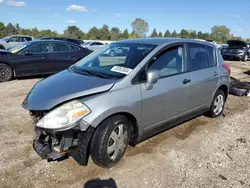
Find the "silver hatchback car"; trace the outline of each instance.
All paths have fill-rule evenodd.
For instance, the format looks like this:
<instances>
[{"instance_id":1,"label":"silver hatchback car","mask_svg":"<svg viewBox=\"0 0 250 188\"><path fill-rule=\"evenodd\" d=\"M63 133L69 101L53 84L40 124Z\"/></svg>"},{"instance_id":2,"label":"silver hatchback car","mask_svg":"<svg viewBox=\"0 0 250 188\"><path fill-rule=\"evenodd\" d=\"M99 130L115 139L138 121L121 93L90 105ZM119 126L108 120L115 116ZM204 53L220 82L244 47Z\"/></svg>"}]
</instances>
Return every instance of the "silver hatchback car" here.
<instances>
[{"instance_id":1,"label":"silver hatchback car","mask_svg":"<svg viewBox=\"0 0 250 188\"><path fill-rule=\"evenodd\" d=\"M230 67L223 60L215 45L205 42L187 39L165 38L147 38L119 41L111 44L89 55L68 69L47 78L37 83L28 94L22 105L25 109L29 110L35 121L35 129L37 138L33 141L33 146L38 155L47 160L60 160L71 155L80 165L87 165L89 154L97 165L107 168L112 167L120 161L124 154L126 149L129 144L133 146L149 137L202 114L206 114L213 118L221 115L228 95L230 74ZM114 48L126 48L129 52L116 56L107 56L107 52Z\"/></svg>"}]
</instances>

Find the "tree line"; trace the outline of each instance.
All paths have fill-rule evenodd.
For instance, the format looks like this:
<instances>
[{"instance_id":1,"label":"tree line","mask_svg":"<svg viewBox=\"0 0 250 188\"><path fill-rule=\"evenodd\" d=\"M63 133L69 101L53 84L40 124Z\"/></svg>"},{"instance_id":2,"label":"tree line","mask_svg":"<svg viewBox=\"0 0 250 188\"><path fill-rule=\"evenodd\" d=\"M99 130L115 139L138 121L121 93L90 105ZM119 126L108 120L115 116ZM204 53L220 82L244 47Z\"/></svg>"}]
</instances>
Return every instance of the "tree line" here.
<instances>
[{"instance_id":1,"label":"tree line","mask_svg":"<svg viewBox=\"0 0 250 188\"><path fill-rule=\"evenodd\" d=\"M57 31L53 31L49 29L43 30L39 30L35 27L36 28L26 29L22 28L18 23L14 25L11 22L4 26L4 23L0 22L0 38L5 36L18 34L23 35L28 35L32 36L36 38L47 37L65 37L84 40L120 40L124 39L144 37L148 36L153 37L172 37L191 38L195 38L207 40L213 40L219 43L226 43L227 40L233 39L237 39L242 40L241 37L234 36L231 32L229 28L223 25L219 26L215 25L211 30L211 32L205 32L192 30L182 29L180 32L167 30L165 32L159 31L155 28L154 28L152 33L148 35L149 27L148 23L144 20L140 18L136 18L131 24L132 31L130 34L128 30L129 29L121 30L117 27L113 27L111 28L107 25L103 25L101 28L93 27L86 33L76 26L68 26L61 35ZM250 42L250 38L246 40Z\"/></svg>"}]
</instances>

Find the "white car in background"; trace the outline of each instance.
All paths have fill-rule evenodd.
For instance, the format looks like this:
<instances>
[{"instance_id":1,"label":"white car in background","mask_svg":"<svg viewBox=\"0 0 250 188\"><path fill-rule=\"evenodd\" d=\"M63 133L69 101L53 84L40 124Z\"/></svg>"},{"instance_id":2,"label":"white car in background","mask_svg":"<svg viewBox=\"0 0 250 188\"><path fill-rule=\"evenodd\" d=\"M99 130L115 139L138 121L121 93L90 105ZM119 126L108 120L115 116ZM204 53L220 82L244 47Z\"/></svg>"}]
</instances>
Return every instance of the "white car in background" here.
<instances>
[{"instance_id":1,"label":"white car in background","mask_svg":"<svg viewBox=\"0 0 250 188\"><path fill-rule=\"evenodd\" d=\"M29 41L33 40L35 39L31 36L21 35L13 35L11 36L7 36L3 38L0 39L0 49L6 49L6 50L8 49Z\"/></svg>"},{"instance_id":2,"label":"white car in background","mask_svg":"<svg viewBox=\"0 0 250 188\"><path fill-rule=\"evenodd\" d=\"M81 47L88 48L90 50L94 51L99 49L105 46L105 44L100 42L86 42L80 46L83 46Z\"/></svg>"}]
</instances>

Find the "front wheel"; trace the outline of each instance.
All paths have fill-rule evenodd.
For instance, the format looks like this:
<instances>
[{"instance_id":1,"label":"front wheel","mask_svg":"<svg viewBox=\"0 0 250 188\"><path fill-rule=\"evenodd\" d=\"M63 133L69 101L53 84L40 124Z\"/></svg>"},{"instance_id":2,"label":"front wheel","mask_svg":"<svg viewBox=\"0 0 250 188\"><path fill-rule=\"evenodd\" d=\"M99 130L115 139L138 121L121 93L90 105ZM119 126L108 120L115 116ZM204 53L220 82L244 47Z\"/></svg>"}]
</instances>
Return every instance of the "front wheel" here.
<instances>
[{"instance_id":1,"label":"front wheel","mask_svg":"<svg viewBox=\"0 0 250 188\"><path fill-rule=\"evenodd\" d=\"M245 55L242 60L245 62L248 60L248 54L245 54Z\"/></svg>"},{"instance_id":2,"label":"front wheel","mask_svg":"<svg viewBox=\"0 0 250 188\"><path fill-rule=\"evenodd\" d=\"M1 63L0 64L0 82L4 82L9 81L13 78L13 71L11 67L5 64Z\"/></svg>"},{"instance_id":3,"label":"front wheel","mask_svg":"<svg viewBox=\"0 0 250 188\"><path fill-rule=\"evenodd\" d=\"M223 113L226 99L225 94L222 90L217 90L213 99L209 112L209 116L213 118L219 117L222 113Z\"/></svg>"},{"instance_id":4,"label":"front wheel","mask_svg":"<svg viewBox=\"0 0 250 188\"><path fill-rule=\"evenodd\" d=\"M125 116L120 115L116 115L109 118L102 122L98 127L92 138L91 143L91 147L90 151L93 162L97 165L102 167L109 168L110 168L116 165L122 158L125 152L129 142L130 138L130 124L128 120Z\"/></svg>"}]
</instances>

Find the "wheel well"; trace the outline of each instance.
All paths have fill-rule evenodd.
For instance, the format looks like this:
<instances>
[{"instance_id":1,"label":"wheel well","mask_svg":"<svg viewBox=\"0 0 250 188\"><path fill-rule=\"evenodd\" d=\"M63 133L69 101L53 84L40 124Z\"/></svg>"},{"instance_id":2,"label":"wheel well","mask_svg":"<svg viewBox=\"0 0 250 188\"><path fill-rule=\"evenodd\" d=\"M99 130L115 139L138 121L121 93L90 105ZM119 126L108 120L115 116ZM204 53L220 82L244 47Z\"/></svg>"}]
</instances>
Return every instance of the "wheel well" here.
<instances>
[{"instance_id":1,"label":"wheel well","mask_svg":"<svg viewBox=\"0 0 250 188\"><path fill-rule=\"evenodd\" d=\"M228 94L228 87L225 85L221 85L218 89L223 91L225 95L225 96L227 100Z\"/></svg>"},{"instance_id":2,"label":"wheel well","mask_svg":"<svg viewBox=\"0 0 250 188\"><path fill-rule=\"evenodd\" d=\"M131 114L127 112L118 112L118 113L110 115L109 117L105 118L106 119L113 116L118 115L122 115L126 117L129 121L131 125L131 133L130 144L131 146L135 146L138 142L139 134L139 129L138 127L136 118Z\"/></svg>"}]
</instances>

